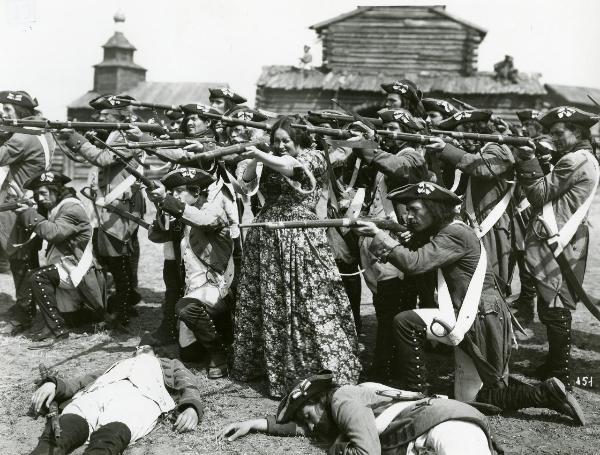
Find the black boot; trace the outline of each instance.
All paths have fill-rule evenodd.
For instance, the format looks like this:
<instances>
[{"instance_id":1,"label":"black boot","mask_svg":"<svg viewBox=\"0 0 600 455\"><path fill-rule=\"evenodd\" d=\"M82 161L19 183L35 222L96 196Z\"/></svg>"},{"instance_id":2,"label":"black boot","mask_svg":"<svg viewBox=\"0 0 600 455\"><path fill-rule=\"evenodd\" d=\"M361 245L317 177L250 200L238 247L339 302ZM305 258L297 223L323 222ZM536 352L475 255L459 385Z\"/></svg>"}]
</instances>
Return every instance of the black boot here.
<instances>
[{"instance_id":1,"label":"black boot","mask_svg":"<svg viewBox=\"0 0 600 455\"><path fill-rule=\"evenodd\" d=\"M47 420L45 428L40 438L37 446L29 455L63 455L68 454L85 443L89 433L89 429L87 421L80 416L73 414L64 414L59 417L61 432L59 439L55 439L50 421L51 420Z\"/></svg>"},{"instance_id":2,"label":"black boot","mask_svg":"<svg viewBox=\"0 0 600 455\"><path fill-rule=\"evenodd\" d=\"M108 270L113 277L115 288L115 294L111 300L111 304L109 308L113 322L126 327L129 323L129 307L130 295L132 290L131 269L128 256L117 256L115 257L108 257L104 258Z\"/></svg>"},{"instance_id":3,"label":"black boot","mask_svg":"<svg viewBox=\"0 0 600 455\"><path fill-rule=\"evenodd\" d=\"M209 356L208 375L209 379L216 379L227 375L227 361L226 354L221 335L217 330L214 322L203 303L196 299L186 298L181 298L176 306L179 319L185 323L189 329L193 332L196 339L208 352Z\"/></svg>"},{"instance_id":4,"label":"black boot","mask_svg":"<svg viewBox=\"0 0 600 455\"><path fill-rule=\"evenodd\" d=\"M64 320L57 307L55 292L60 283L60 278L57 267L52 265L35 270L32 274L30 282L33 300L38 306L46 324L46 328L32 337L36 341L41 341L48 338L61 339L67 338L69 333Z\"/></svg>"},{"instance_id":5,"label":"black boot","mask_svg":"<svg viewBox=\"0 0 600 455\"><path fill-rule=\"evenodd\" d=\"M131 431L124 423L118 422L111 422L94 431L90 436L90 440L88 445L83 453L85 455L121 455L128 445L131 439Z\"/></svg>"},{"instance_id":6,"label":"black boot","mask_svg":"<svg viewBox=\"0 0 600 455\"><path fill-rule=\"evenodd\" d=\"M427 331L426 325L414 311L404 311L396 316L393 321L395 342L398 354L398 367L396 370L403 389L427 394L428 388L426 370L424 359L424 347Z\"/></svg>"},{"instance_id":7,"label":"black boot","mask_svg":"<svg viewBox=\"0 0 600 455\"><path fill-rule=\"evenodd\" d=\"M555 377L561 380L568 391L572 391L572 386L570 378L571 346L571 326L572 316L570 311L565 308L548 308L540 313L540 318L546 326L549 346L548 353L545 362L535 370L535 377L543 380L551 377Z\"/></svg>"},{"instance_id":8,"label":"black boot","mask_svg":"<svg viewBox=\"0 0 600 455\"><path fill-rule=\"evenodd\" d=\"M177 301L182 297L184 284L180 265L178 261L174 260L165 260L163 267L163 279L166 288L162 308L162 319L159 327L145 338L147 344L154 346L159 346L174 343L177 338L177 322L175 308Z\"/></svg>"},{"instance_id":9,"label":"black boot","mask_svg":"<svg viewBox=\"0 0 600 455\"><path fill-rule=\"evenodd\" d=\"M551 409L561 414L566 415L573 419L578 425L585 425L585 418L582 411L574 397L567 392L562 382L556 378L552 378L540 384L533 386L528 384L512 382L507 387L485 388L481 390L477 396L476 401L493 405L507 411L514 411L530 407Z\"/></svg>"}]
</instances>

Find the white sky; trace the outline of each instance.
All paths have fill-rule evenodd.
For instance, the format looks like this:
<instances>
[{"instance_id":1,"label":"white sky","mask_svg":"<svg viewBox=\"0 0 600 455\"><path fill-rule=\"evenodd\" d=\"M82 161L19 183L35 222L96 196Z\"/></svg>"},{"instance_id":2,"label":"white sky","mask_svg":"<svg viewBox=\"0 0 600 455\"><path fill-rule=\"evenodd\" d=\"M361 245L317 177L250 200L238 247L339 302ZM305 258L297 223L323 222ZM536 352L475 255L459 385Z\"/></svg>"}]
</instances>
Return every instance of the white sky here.
<instances>
[{"instance_id":1,"label":"white sky","mask_svg":"<svg viewBox=\"0 0 600 455\"><path fill-rule=\"evenodd\" d=\"M66 119L66 105L93 87L93 65L102 61L102 47L114 31L113 15L120 8L125 14L124 34L137 49L135 61L148 69L147 79L151 81L173 81L226 82L253 102L256 82L264 65L277 64L296 64L305 43L312 45L315 62L320 63L321 52L316 35L308 26L354 9L358 5L409 4L446 4L448 12L487 29L488 33L479 49L479 70L488 70L507 53L513 55L517 69L527 72L541 72L545 82L593 87L600 87L600 67L598 47L600 40L600 1L592 0L464 0L392 2L384 0L169 0L0 0L0 89L26 90L38 98L41 108L49 119Z\"/></svg>"}]
</instances>

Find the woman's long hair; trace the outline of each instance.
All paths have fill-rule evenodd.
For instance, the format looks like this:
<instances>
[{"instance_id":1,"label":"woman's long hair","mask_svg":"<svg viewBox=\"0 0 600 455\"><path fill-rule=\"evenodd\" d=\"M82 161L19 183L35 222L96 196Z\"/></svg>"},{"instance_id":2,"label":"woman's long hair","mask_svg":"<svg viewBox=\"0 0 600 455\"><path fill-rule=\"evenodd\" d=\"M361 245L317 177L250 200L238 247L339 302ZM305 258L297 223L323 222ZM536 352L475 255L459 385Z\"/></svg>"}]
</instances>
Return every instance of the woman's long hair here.
<instances>
[{"instance_id":1,"label":"woman's long hair","mask_svg":"<svg viewBox=\"0 0 600 455\"><path fill-rule=\"evenodd\" d=\"M286 131L294 144L304 149L310 148L312 144L312 139L309 133L304 130L297 128L292 128L291 124L295 123L304 124L306 123L300 116L295 115L291 116L283 116L276 121L273 125L270 134L270 144L273 145L276 131L279 129Z\"/></svg>"}]
</instances>

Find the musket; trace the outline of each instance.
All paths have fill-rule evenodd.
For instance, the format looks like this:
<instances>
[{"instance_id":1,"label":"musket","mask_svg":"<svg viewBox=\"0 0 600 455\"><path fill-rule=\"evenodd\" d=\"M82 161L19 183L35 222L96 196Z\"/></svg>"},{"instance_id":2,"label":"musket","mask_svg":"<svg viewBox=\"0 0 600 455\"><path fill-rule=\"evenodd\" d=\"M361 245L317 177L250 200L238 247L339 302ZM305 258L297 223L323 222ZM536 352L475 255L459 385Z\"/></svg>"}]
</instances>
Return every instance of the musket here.
<instances>
[{"instance_id":1,"label":"musket","mask_svg":"<svg viewBox=\"0 0 600 455\"><path fill-rule=\"evenodd\" d=\"M107 109L124 107L129 106L144 107L146 108L177 111L182 111L182 107L179 105L175 105L155 103L143 102L126 98L123 98L117 95L107 95L96 98L91 104L95 109Z\"/></svg>"},{"instance_id":2,"label":"musket","mask_svg":"<svg viewBox=\"0 0 600 455\"><path fill-rule=\"evenodd\" d=\"M82 195L100 207L105 209L110 212L114 213L121 217L131 221L148 230L152 225L141 218L134 215L118 207L111 205L112 204L100 205L96 204L96 199L92 189L89 187L85 187L80 190L80 192Z\"/></svg>"},{"instance_id":3,"label":"musket","mask_svg":"<svg viewBox=\"0 0 600 455\"><path fill-rule=\"evenodd\" d=\"M125 170L129 173L134 176L147 187L151 189L151 190L156 188L156 184L151 180L145 176L129 163L129 158L127 157L115 148L105 143L105 142L94 136L90 136L91 141L96 142L107 148L109 150L114 154L117 160L123 164Z\"/></svg>"},{"instance_id":4,"label":"musket","mask_svg":"<svg viewBox=\"0 0 600 455\"><path fill-rule=\"evenodd\" d=\"M245 152L247 147L265 145L269 140L269 138L260 139L218 148L205 152L200 152L193 155L188 158L180 160L182 163L200 160L204 161L217 160L226 156L238 154Z\"/></svg>"},{"instance_id":5,"label":"musket","mask_svg":"<svg viewBox=\"0 0 600 455\"><path fill-rule=\"evenodd\" d=\"M197 143L215 142L215 138L201 138L197 139L175 139L169 140L151 141L131 142L127 142L121 146L129 149L146 148L172 148L183 147Z\"/></svg>"},{"instance_id":6,"label":"musket","mask_svg":"<svg viewBox=\"0 0 600 455\"><path fill-rule=\"evenodd\" d=\"M565 250L556 242L551 240L558 237L559 233L554 233L546 221L542 216L538 215L537 219L542 225L548 236L545 241L559 266L560 271L574 297L583 303L596 319L600 321L600 309L598 308L599 300L595 298L591 298L586 292L577 278L569 263L568 259L565 254Z\"/></svg>"},{"instance_id":7,"label":"musket","mask_svg":"<svg viewBox=\"0 0 600 455\"><path fill-rule=\"evenodd\" d=\"M311 117L320 119L325 120L339 121L341 122L350 123L355 121L354 117L348 115L344 115L332 113L322 113L318 112L308 111L308 115L309 121ZM382 126L383 122L381 119L368 117L363 117L371 123L376 126Z\"/></svg>"},{"instance_id":8,"label":"musket","mask_svg":"<svg viewBox=\"0 0 600 455\"><path fill-rule=\"evenodd\" d=\"M32 206L34 205L31 199L25 198L21 198L10 202L7 202L0 204L0 212L10 211L15 210L21 205L25 205Z\"/></svg>"},{"instance_id":9,"label":"musket","mask_svg":"<svg viewBox=\"0 0 600 455\"><path fill-rule=\"evenodd\" d=\"M243 223L238 225L241 228L259 227L271 230L280 229L326 228L339 228L343 227L348 228L360 226L361 221L372 222L378 227L392 232L401 233L407 231L407 227L393 220L373 218L339 218L335 219L307 220L278 221L274 222Z\"/></svg>"},{"instance_id":10,"label":"musket","mask_svg":"<svg viewBox=\"0 0 600 455\"><path fill-rule=\"evenodd\" d=\"M591 95L587 94L587 96L596 106L596 107L600 108L600 105Z\"/></svg>"},{"instance_id":11,"label":"musket","mask_svg":"<svg viewBox=\"0 0 600 455\"><path fill-rule=\"evenodd\" d=\"M472 133L441 130L434 129L430 131L432 134L449 136L455 139L466 139L481 142L488 142L511 145L518 146L530 146L532 139L525 137L513 136L498 134L490 134Z\"/></svg>"},{"instance_id":12,"label":"musket","mask_svg":"<svg viewBox=\"0 0 600 455\"><path fill-rule=\"evenodd\" d=\"M167 130L159 124L153 123L131 122L127 123L109 122L87 122L65 121L34 120L24 119L11 119L1 118L0 123L1 125L30 128L37 128L46 130L53 129L60 130L65 129L85 130L84 131L97 129L114 131L119 130L124 131L136 127L143 131L159 134L164 134Z\"/></svg>"},{"instance_id":13,"label":"musket","mask_svg":"<svg viewBox=\"0 0 600 455\"><path fill-rule=\"evenodd\" d=\"M50 421L51 426L52 430L55 440L59 439L61 435L61 430L59 418L60 414L58 404L56 400L52 400L48 408L48 412L45 417ZM48 367L41 363L39 364L40 380L40 384L41 384L53 375L52 374Z\"/></svg>"}]
</instances>

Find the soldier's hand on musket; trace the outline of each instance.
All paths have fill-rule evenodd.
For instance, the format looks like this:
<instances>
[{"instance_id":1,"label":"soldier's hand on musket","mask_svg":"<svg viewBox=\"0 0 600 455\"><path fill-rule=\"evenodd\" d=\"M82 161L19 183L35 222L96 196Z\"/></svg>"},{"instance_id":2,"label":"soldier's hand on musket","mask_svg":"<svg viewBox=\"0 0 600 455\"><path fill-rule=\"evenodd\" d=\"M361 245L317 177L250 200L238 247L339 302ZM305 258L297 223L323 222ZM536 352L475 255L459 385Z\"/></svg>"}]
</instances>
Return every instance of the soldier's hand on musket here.
<instances>
[{"instance_id":1,"label":"soldier's hand on musket","mask_svg":"<svg viewBox=\"0 0 600 455\"><path fill-rule=\"evenodd\" d=\"M194 141L194 143L185 146L184 149L185 150L192 153L192 154L197 153L203 152L204 150L204 145L198 141Z\"/></svg>"},{"instance_id":2,"label":"soldier's hand on musket","mask_svg":"<svg viewBox=\"0 0 600 455\"><path fill-rule=\"evenodd\" d=\"M533 158L535 155L535 150L536 146L534 140L529 140L527 146L521 146L513 148L513 155L516 161L526 161Z\"/></svg>"},{"instance_id":3,"label":"soldier's hand on musket","mask_svg":"<svg viewBox=\"0 0 600 455\"><path fill-rule=\"evenodd\" d=\"M23 212L27 210L35 205L32 201L31 203L19 203L17 209L16 207L13 211L18 214Z\"/></svg>"},{"instance_id":4,"label":"soldier's hand on musket","mask_svg":"<svg viewBox=\"0 0 600 455\"><path fill-rule=\"evenodd\" d=\"M351 228L354 233L360 236L370 237L374 237L380 230L375 223L369 221L365 221L359 220L356 225Z\"/></svg>"},{"instance_id":5,"label":"soldier's hand on musket","mask_svg":"<svg viewBox=\"0 0 600 455\"><path fill-rule=\"evenodd\" d=\"M132 126L132 127L126 130L125 133L126 137L129 141L138 142L140 141L143 135L143 134L139 127L135 126Z\"/></svg>"},{"instance_id":6,"label":"soldier's hand on musket","mask_svg":"<svg viewBox=\"0 0 600 455\"><path fill-rule=\"evenodd\" d=\"M246 159L258 159L264 155L264 152L259 149L255 146L250 146L245 148L246 151L241 154L242 157Z\"/></svg>"},{"instance_id":7,"label":"soldier's hand on musket","mask_svg":"<svg viewBox=\"0 0 600 455\"><path fill-rule=\"evenodd\" d=\"M430 143L426 144L425 147L429 150L431 150L437 152L441 152L444 148L446 146L446 142L441 138L433 137L435 138L430 138Z\"/></svg>"},{"instance_id":8,"label":"soldier's hand on musket","mask_svg":"<svg viewBox=\"0 0 600 455\"><path fill-rule=\"evenodd\" d=\"M74 133L75 135L75 130L71 128L63 128L58 131L58 138L62 140L68 140Z\"/></svg>"},{"instance_id":9,"label":"soldier's hand on musket","mask_svg":"<svg viewBox=\"0 0 600 455\"><path fill-rule=\"evenodd\" d=\"M50 405L54 398L56 394L56 385L52 382L46 382L39 387L34 393L31 399L31 408L37 415L45 404L48 409Z\"/></svg>"},{"instance_id":10,"label":"soldier's hand on musket","mask_svg":"<svg viewBox=\"0 0 600 455\"><path fill-rule=\"evenodd\" d=\"M374 131L362 122L357 121L349 125L349 132L356 136L347 140L358 140L366 138L369 139L374 139L375 135L375 131Z\"/></svg>"},{"instance_id":11,"label":"soldier's hand on musket","mask_svg":"<svg viewBox=\"0 0 600 455\"><path fill-rule=\"evenodd\" d=\"M166 191L164 186L157 184L157 187L153 189L149 188L146 188L147 195L148 197L151 202L160 202L164 199L166 195Z\"/></svg>"},{"instance_id":12,"label":"soldier's hand on musket","mask_svg":"<svg viewBox=\"0 0 600 455\"><path fill-rule=\"evenodd\" d=\"M413 232L408 230L406 231L399 234L401 235L399 235L401 243L405 244L411 240L413 236Z\"/></svg>"}]
</instances>

